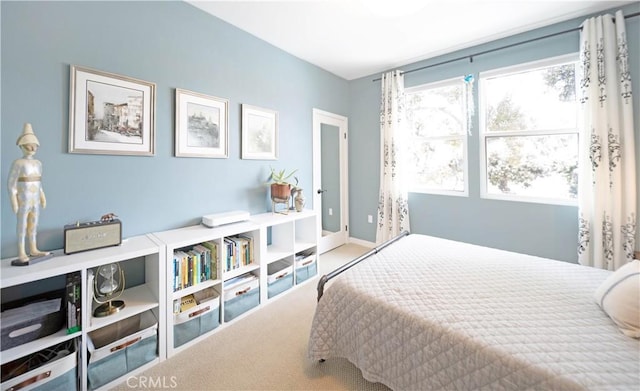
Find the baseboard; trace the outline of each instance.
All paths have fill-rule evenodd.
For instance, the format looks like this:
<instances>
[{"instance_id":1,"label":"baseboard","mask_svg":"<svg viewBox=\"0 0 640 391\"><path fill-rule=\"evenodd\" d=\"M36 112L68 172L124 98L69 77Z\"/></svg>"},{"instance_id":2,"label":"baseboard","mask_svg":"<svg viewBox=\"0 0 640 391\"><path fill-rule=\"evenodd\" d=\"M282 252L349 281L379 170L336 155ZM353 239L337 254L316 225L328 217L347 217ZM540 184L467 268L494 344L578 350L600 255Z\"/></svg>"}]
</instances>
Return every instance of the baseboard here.
<instances>
[{"instance_id":1,"label":"baseboard","mask_svg":"<svg viewBox=\"0 0 640 391\"><path fill-rule=\"evenodd\" d=\"M356 244L361 246L371 248L373 248L377 245L373 242L371 242L356 238L350 237L348 239L349 244L350 243Z\"/></svg>"}]
</instances>

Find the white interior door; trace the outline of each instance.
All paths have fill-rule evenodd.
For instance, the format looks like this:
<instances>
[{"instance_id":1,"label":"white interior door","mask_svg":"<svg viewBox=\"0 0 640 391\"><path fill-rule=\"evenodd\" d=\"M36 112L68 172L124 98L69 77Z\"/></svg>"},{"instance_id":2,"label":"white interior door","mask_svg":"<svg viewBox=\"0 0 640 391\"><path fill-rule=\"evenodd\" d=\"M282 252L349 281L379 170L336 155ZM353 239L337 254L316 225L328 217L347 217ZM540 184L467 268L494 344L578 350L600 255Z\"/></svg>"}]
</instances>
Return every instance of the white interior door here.
<instances>
[{"instance_id":1,"label":"white interior door","mask_svg":"<svg viewBox=\"0 0 640 391\"><path fill-rule=\"evenodd\" d=\"M347 143L348 119L346 117L313 108L313 163L314 209L318 214L318 230L320 234L318 242L318 253L323 253L346 243L348 238L348 163L347 156L348 152Z\"/></svg>"}]
</instances>

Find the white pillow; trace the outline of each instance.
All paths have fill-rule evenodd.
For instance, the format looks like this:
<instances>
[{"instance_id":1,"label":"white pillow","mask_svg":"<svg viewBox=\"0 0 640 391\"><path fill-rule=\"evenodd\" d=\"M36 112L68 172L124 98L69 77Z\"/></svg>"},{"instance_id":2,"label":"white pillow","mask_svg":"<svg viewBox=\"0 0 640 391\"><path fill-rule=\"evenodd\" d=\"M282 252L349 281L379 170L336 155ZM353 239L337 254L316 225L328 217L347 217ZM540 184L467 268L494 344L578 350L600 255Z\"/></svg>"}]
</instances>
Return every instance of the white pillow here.
<instances>
[{"instance_id":1,"label":"white pillow","mask_svg":"<svg viewBox=\"0 0 640 391\"><path fill-rule=\"evenodd\" d=\"M622 266L608 277L597 289L594 296L596 301L604 311L616 324L625 335L635 338L640 338L640 260L636 259Z\"/></svg>"}]
</instances>

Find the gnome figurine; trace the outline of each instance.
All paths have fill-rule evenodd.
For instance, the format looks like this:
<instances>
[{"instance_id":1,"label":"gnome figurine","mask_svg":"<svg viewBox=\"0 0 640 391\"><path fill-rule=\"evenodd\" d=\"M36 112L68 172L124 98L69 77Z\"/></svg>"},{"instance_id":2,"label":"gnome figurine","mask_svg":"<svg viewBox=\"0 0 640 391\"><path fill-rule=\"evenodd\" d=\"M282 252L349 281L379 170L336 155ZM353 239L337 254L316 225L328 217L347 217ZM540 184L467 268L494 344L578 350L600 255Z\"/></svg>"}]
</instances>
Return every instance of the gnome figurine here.
<instances>
[{"instance_id":1,"label":"gnome figurine","mask_svg":"<svg viewBox=\"0 0 640 391\"><path fill-rule=\"evenodd\" d=\"M41 162L33 158L39 146L39 142L34 133L31 124L25 123L22 133L16 143L22 151L23 157L15 160L12 164L8 180L8 190L12 208L17 217L18 260L13 263L28 265L30 257L39 257L49 254L38 250L36 240L40 208L46 208L46 198L41 184L42 166ZM27 254L25 242L27 238L29 242L29 257Z\"/></svg>"}]
</instances>

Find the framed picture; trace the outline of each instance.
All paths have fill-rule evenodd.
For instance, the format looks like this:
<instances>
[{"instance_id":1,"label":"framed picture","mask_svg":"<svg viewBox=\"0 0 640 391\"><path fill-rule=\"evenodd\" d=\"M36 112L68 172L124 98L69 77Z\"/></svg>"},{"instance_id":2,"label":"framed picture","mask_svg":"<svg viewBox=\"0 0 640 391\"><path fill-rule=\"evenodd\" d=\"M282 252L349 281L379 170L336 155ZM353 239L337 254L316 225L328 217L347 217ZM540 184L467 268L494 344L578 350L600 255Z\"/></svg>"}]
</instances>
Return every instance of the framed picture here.
<instances>
[{"instance_id":1,"label":"framed picture","mask_svg":"<svg viewBox=\"0 0 640 391\"><path fill-rule=\"evenodd\" d=\"M183 157L228 158L228 100L181 89L176 89L175 98L176 102L175 133L175 156Z\"/></svg>"},{"instance_id":2,"label":"framed picture","mask_svg":"<svg viewBox=\"0 0 640 391\"><path fill-rule=\"evenodd\" d=\"M72 65L70 71L70 105L69 153L153 156L155 153L155 120L156 86L152 83L128 77Z\"/></svg>"},{"instance_id":3,"label":"framed picture","mask_svg":"<svg viewBox=\"0 0 640 391\"><path fill-rule=\"evenodd\" d=\"M274 160L278 158L278 113L275 111L243 104L242 109L242 159L251 159Z\"/></svg>"}]
</instances>

